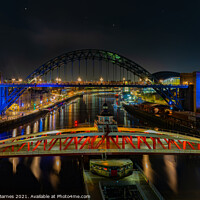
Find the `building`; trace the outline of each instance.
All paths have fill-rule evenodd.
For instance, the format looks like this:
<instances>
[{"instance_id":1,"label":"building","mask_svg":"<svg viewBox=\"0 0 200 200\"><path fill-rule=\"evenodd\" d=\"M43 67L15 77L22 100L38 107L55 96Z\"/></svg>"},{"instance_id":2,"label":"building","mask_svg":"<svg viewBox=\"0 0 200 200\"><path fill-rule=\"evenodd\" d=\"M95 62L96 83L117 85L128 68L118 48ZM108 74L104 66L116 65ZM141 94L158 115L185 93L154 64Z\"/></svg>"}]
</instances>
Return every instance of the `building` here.
<instances>
[{"instance_id":1,"label":"building","mask_svg":"<svg viewBox=\"0 0 200 200\"><path fill-rule=\"evenodd\" d=\"M197 72L187 73L181 73L180 76L180 84L184 84L183 85L187 84L188 86L188 88L186 89L180 89L180 98L182 98L181 102L183 106L184 109L188 111L199 112L200 112L200 71L195 71Z\"/></svg>"}]
</instances>

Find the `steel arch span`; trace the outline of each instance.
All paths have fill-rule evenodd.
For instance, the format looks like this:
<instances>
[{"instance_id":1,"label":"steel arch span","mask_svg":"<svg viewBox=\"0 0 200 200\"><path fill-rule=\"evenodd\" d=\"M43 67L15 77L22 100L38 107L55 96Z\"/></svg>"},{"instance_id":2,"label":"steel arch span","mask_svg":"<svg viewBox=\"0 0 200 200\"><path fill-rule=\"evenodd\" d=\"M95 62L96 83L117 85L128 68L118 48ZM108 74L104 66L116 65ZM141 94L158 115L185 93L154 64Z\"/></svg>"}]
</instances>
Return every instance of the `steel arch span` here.
<instances>
[{"instance_id":1,"label":"steel arch span","mask_svg":"<svg viewBox=\"0 0 200 200\"><path fill-rule=\"evenodd\" d=\"M39 67L29 75L28 75L25 80L28 84L34 82L35 78L39 78L44 77L49 73L69 63L72 63L72 72L73 70L73 62L78 61L79 63L79 73L80 71L80 61L85 60L93 60L101 62L103 61L111 63L115 66L120 67L120 73L122 69L126 71L128 75L128 72L137 76L143 80L147 78L153 83L157 83L158 81L151 73L133 61L119 54L114 52L96 49L84 49L82 50L78 50L69 52L56 57L50 60ZM0 113L4 112L20 97L27 88L23 88L17 87L4 99L0 105ZM176 94L175 96L169 87L164 89L160 88L153 88L168 104L173 104L180 110L182 110L182 107Z\"/></svg>"}]
</instances>

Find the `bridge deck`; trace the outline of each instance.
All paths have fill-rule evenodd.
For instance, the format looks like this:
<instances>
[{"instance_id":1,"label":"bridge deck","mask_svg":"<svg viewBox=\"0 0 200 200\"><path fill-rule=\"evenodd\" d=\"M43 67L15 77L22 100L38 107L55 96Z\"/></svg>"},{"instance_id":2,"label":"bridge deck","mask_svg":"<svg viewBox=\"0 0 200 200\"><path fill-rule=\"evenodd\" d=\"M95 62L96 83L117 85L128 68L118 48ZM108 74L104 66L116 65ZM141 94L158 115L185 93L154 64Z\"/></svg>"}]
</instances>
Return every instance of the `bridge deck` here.
<instances>
[{"instance_id":1,"label":"bridge deck","mask_svg":"<svg viewBox=\"0 0 200 200\"><path fill-rule=\"evenodd\" d=\"M35 87L127 87L144 88L188 88L188 85L171 85L153 84L133 84L135 83L127 84L111 83L107 84L103 83L104 84L94 83L86 83L82 84L78 83L41 83L29 84L23 83L19 84L13 83L3 83L5 84L0 84L0 87L18 87L22 88Z\"/></svg>"},{"instance_id":2,"label":"bridge deck","mask_svg":"<svg viewBox=\"0 0 200 200\"><path fill-rule=\"evenodd\" d=\"M83 127L81 128L65 129L32 134L19 136L12 138L5 139L0 141L0 157L24 156L45 155L70 155L75 154L79 155L86 154L93 155L105 153L110 154L179 154L200 154L200 138L193 137L184 135L166 132L160 132L144 129L118 127L118 132L112 132L106 137L103 132L97 132L96 127Z\"/></svg>"}]
</instances>

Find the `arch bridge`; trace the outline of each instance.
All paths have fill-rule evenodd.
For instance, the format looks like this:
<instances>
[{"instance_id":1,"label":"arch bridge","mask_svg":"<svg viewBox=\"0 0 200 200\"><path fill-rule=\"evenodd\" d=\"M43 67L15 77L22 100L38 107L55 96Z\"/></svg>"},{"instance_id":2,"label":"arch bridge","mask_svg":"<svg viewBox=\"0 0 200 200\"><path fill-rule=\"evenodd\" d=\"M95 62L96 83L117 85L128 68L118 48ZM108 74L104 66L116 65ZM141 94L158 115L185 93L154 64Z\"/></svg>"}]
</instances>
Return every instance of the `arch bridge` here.
<instances>
[{"instance_id":1,"label":"arch bridge","mask_svg":"<svg viewBox=\"0 0 200 200\"><path fill-rule=\"evenodd\" d=\"M61 155L100 155L105 153L109 155L150 154L200 154L200 138L182 135L181 134L157 131L144 129L132 128L118 127L118 132L111 132L108 134L101 132L97 132L96 127L86 127L82 128L65 129L43 132L19 136L6 139L0 141L0 157L31 156Z\"/></svg>"},{"instance_id":2,"label":"arch bridge","mask_svg":"<svg viewBox=\"0 0 200 200\"><path fill-rule=\"evenodd\" d=\"M43 81L44 83L57 83L57 86L63 87L62 83L63 84L73 87L77 87L76 83L73 85L77 80L82 83L82 80L86 80L86 83L92 82L97 84L103 82L116 83L117 86L121 87L124 79L128 80L131 84L130 87L138 84L138 82L142 80L150 84L153 88L169 105L173 105L182 111L182 107L179 101L178 92L179 87L175 88L170 87L156 87L152 85L158 84L158 80L151 73L141 66L133 61L117 53L109 51L94 49L85 49L83 50L79 50L66 53L54 58L40 66L36 70L26 77L24 81L25 84L11 85L6 86L1 84L0 91L0 113L5 112L26 90L32 84ZM112 87L113 84L109 85L108 83L107 87ZM99 85L103 87L106 85ZM48 88L48 84L46 85Z\"/></svg>"}]
</instances>

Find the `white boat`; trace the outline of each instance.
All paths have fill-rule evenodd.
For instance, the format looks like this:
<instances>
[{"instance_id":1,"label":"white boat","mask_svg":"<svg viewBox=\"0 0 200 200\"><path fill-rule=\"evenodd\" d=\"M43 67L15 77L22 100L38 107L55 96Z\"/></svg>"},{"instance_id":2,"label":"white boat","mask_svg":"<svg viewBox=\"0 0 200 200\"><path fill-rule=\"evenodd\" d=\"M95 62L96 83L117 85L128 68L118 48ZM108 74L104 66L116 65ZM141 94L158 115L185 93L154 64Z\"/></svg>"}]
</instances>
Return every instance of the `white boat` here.
<instances>
[{"instance_id":1,"label":"white boat","mask_svg":"<svg viewBox=\"0 0 200 200\"><path fill-rule=\"evenodd\" d=\"M118 132L117 122L113 119L113 117L109 111L108 109L108 105L105 103L104 103L102 112L98 116L98 120L95 120L94 124L95 128L96 126L98 130L100 132Z\"/></svg>"}]
</instances>

